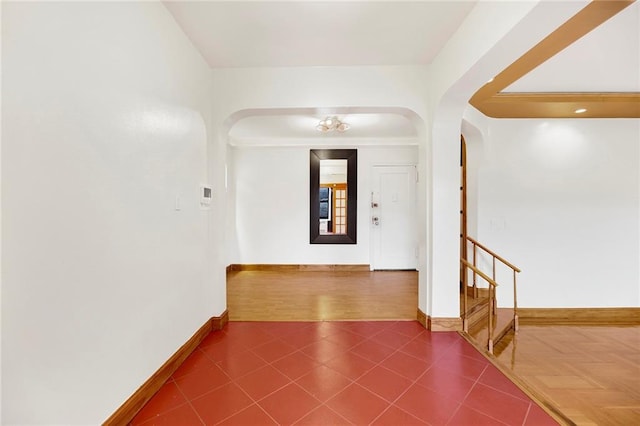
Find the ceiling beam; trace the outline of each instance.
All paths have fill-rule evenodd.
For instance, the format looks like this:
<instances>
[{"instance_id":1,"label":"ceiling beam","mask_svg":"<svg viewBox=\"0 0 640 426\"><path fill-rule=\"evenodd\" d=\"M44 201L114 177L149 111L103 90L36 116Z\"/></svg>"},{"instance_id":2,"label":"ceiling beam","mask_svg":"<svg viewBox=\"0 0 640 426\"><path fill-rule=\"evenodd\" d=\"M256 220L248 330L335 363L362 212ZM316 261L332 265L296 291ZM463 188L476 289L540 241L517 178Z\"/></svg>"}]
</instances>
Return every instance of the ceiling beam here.
<instances>
[{"instance_id":1,"label":"ceiling beam","mask_svg":"<svg viewBox=\"0 0 640 426\"><path fill-rule=\"evenodd\" d=\"M482 112L491 117L498 118L640 118L640 93L499 93L486 100L482 104ZM575 113L580 109L587 109L582 113Z\"/></svg>"},{"instance_id":2,"label":"ceiling beam","mask_svg":"<svg viewBox=\"0 0 640 426\"><path fill-rule=\"evenodd\" d=\"M634 0L594 0L523 55L477 91L470 100L471 105L486 115L495 118L544 118L549 117L558 118L562 117L581 118L640 118L640 93L502 93L503 90L532 70L636 1ZM586 108L587 112L580 114L574 113L577 108Z\"/></svg>"}]
</instances>

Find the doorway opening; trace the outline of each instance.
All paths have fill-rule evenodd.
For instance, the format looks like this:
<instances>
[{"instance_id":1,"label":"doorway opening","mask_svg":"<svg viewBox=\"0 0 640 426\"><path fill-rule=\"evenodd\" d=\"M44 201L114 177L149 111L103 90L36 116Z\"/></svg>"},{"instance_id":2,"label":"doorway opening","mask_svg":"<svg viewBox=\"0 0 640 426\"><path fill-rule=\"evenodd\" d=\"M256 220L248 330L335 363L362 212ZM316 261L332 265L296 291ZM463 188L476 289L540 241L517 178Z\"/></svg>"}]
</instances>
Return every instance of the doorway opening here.
<instances>
[{"instance_id":1,"label":"doorway opening","mask_svg":"<svg viewBox=\"0 0 640 426\"><path fill-rule=\"evenodd\" d=\"M466 151L466 143L463 135L461 135L460 142L461 147L460 148L460 258L467 260L467 200ZM466 268L460 263L460 288L461 294L467 287L467 277Z\"/></svg>"}]
</instances>

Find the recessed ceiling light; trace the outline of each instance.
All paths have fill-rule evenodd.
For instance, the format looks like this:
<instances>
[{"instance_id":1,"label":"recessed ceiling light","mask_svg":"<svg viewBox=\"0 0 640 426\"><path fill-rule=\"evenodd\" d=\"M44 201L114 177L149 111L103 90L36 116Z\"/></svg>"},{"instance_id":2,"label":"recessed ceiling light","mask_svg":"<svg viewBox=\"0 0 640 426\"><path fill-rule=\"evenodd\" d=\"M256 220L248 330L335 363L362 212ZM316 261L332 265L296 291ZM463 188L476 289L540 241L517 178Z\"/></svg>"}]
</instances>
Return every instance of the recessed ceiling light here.
<instances>
[{"instance_id":1,"label":"recessed ceiling light","mask_svg":"<svg viewBox=\"0 0 640 426\"><path fill-rule=\"evenodd\" d=\"M584 108L580 108L573 111L577 114L580 114L585 112L588 110Z\"/></svg>"}]
</instances>

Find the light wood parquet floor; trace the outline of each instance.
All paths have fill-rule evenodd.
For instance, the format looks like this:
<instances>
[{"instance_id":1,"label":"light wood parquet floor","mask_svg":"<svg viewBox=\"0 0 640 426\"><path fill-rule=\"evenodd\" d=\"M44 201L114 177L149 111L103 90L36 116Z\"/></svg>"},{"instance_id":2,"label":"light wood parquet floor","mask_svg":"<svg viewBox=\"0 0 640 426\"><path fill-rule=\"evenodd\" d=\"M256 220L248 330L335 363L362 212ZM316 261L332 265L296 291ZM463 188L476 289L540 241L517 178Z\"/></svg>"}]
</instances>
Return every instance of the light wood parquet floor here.
<instances>
[{"instance_id":1,"label":"light wood parquet floor","mask_svg":"<svg viewBox=\"0 0 640 426\"><path fill-rule=\"evenodd\" d=\"M586 425L640 425L640 326L543 326L521 325L516 336L497 344L495 350L497 362L518 381L569 419L569 424ZM231 321L306 321L356 319L416 319L417 305L417 272L362 272L238 271L229 273L227 279L227 304Z\"/></svg>"},{"instance_id":2,"label":"light wood parquet floor","mask_svg":"<svg viewBox=\"0 0 640 426\"><path fill-rule=\"evenodd\" d=\"M498 344L495 349L498 362L504 367L509 369L519 379L577 425L640 425L640 326L544 326L522 325L516 335Z\"/></svg>"},{"instance_id":3,"label":"light wood parquet floor","mask_svg":"<svg viewBox=\"0 0 640 426\"><path fill-rule=\"evenodd\" d=\"M344 271L234 271L227 274L227 303L230 321L309 321L332 320L415 320L417 316L418 298L418 276L416 271L378 271L374 272Z\"/></svg>"}]
</instances>

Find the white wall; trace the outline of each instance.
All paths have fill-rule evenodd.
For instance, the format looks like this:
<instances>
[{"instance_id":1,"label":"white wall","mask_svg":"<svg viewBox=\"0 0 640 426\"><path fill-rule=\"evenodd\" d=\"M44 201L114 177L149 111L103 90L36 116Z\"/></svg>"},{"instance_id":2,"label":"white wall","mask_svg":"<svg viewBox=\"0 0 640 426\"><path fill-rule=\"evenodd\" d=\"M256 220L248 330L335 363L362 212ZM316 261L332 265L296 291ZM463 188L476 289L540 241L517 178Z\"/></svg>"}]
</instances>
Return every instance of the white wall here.
<instances>
[{"instance_id":1,"label":"white wall","mask_svg":"<svg viewBox=\"0 0 640 426\"><path fill-rule=\"evenodd\" d=\"M1 317L2 295L2 252L2 198L2 186L1 184L2 168L2 102L0 102L0 424L2 421L2 388L1 383L3 382L2 377L2 350L1 325L2 321ZM0 41L0 94L2 94L2 80L3 82L2 73L2 44ZM2 34L2 7L0 4L0 34Z\"/></svg>"},{"instance_id":2,"label":"white wall","mask_svg":"<svg viewBox=\"0 0 640 426\"><path fill-rule=\"evenodd\" d=\"M414 112L419 136L418 169L422 178L418 186L420 268L419 289L419 309L433 317L459 317L458 273L459 269L459 140L462 114L471 95L491 77L495 75L533 46L582 7L586 2L480 2L429 67L388 66L384 67L322 67L231 69L213 70L215 94L214 123L220 130L216 148L225 150L226 134L234 121L259 110L285 108L401 108ZM235 236L228 234L227 246L232 250L237 242ZM223 164L213 162L213 168L221 169Z\"/></svg>"},{"instance_id":3,"label":"white wall","mask_svg":"<svg viewBox=\"0 0 640 426\"><path fill-rule=\"evenodd\" d=\"M500 120L488 119L488 137L484 142L484 156L478 167L478 199L477 238L523 270L519 277L518 294L519 307L640 307L639 225L640 209L639 159L640 120L612 119ZM500 304L509 305L512 297L510 276L502 277L498 295Z\"/></svg>"},{"instance_id":4,"label":"white wall","mask_svg":"<svg viewBox=\"0 0 640 426\"><path fill-rule=\"evenodd\" d=\"M427 243L426 252L432 254L420 257L427 263L420 268L429 271L429 275L420 277L420 288L426 285L428 289L427 313L435 317L459 317L459 171L454 165L459 164L459 148L462 116L470 98L479 88L572 16L586 4L584 0L568 2L534 1L515 2L478 2L461 26L442 49L429 67L429 113L427 149L428 161L426 165L429 180L427 198Z\"/></svg>"},{"instance_id":5,"label":"white wall","mask_svg":"<svg viewBox=\"0 0 640 426\"><path fill-rule=\"evenodd\" d=\"M210 71L161 3L15 3L2 2L2 390L3 424L100 424L212 315L205 263L208 212L198 209L198 185L207 178L207 130ZM181 197L181 210L174 210L176 196Z\"/></svg>"},{"instance_id":6,"label":"white wall","mask_svg":"<svg viewBox=\"0 0 640 426\"><path fill-rule=\"evenodd\" d=\"M213 70L215 93L214 106L216 114L224 119L237 112L249 109L306 108L332 108L347 107L364 108L369 107L412 110L421 118L425 118L427 68L423 66L377 66L265 68L226 68Z\"/></svg>"},{"instance_id":7,"label":"white wall","mask_svg":"<svg viewBox=\"0 0 640 426\"><path fill-rule=\"evenodd\" d=\"M236 238L230 242L229 264L370 264L369 240L370 226L369 217L372 167L376 165L391 164L413 165L417 163L418 146L393 147L349 146L358 149L358 220L356 245L313 245L309 243L309 151L308 147L250 147L232 148L234 176L231 191L235 213L235 231Z\"/></svg>"},{"instance_id":8,"label":"white wall","mask_svg":"<svg viewBox=\"0 0 640 426\"><path fill-rule=\"evenodd\" d=\"M226 155L229 130L236 121L247 116L258 114L267 110L275 114L284 109L287 114L295 114L294 109L329 108L338 112L379 112L388 111L408 116L418 130L419 152L418 172L425 177L425 145L426 133L428 68L423 66L355 66L349 67L244 68L240 69L213 69L213 123L216 139L210 146L210 156L214 149L219 154L209 162L210 173L221 173ZM229 223L226 243L217 245L216 274L224 277L223 259L234 263L222 253L225 249L232 253L237 251L237 238L233 233L233 224L235 212L232 200L226 200L219 205L225 205L224 211L210 226L215 227L222 223ZM426 200L425 179L418 184L419 217L425 219ZM424 222L419 225L421 256L425 258L431 254L423 250L427 245ZM419 288L419 306L426 313L426 287L423 280ZM237 179L234 169L230 167L231 180ZM218 287L217 291L224 295L225 287ZM426 267L421 275L428 274ZM306 170L301 176L306 179Z\"/></svg>"}]
</instances>

